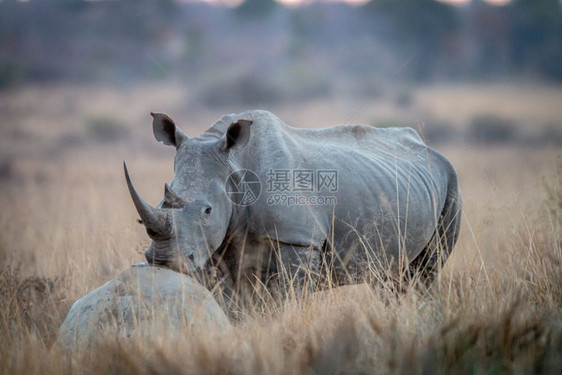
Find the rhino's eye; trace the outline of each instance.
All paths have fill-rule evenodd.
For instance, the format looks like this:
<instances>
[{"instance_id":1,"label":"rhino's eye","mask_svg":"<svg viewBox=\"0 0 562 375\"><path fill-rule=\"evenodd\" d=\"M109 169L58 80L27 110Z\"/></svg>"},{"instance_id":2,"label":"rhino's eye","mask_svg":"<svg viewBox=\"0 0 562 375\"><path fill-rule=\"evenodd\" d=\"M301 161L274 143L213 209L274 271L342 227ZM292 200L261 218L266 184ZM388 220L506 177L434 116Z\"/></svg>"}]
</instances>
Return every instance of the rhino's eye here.
<instances>
[{"instance_id":1,"label":"rhino's eye","mask_svg":"<svg viewBox=\"0 0 562 375\"><path fill-rule=\"evenodd\" d=\"M204 213L207 215L210 215L212 210L212 207L207 207L204 209Z\"/></svg>"}]
</instances>

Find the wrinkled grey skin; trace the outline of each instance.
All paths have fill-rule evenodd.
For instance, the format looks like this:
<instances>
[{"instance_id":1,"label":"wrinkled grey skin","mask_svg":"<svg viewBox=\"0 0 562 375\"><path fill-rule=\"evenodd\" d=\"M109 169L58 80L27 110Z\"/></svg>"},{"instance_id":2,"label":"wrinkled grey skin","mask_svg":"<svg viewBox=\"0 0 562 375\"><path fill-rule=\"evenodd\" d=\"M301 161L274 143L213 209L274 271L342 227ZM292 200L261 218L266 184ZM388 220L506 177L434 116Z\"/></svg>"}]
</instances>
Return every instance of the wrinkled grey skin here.
<instances>
[{"instance_id":1,"label":"wrinkled grey skin","mask_svg":"<svg viewBox=\"0 0 562 375\"><path fill-rule=\"evenodd\" d=\"M218 264L233 284L252 278L266 283L270 274L282 273L316 282L318 273L326 268L336 284L359 282L370 272L368 264L395 265L420 271L430 279L450 253L457 239L460 225L461 200L454 168L442 155L425 145L413 129L405 128L382 129L361 125L340 126L322 129L302 129L289 127L271 113L264 111L250 111L236 115L225 116L197 138L189 138L165 114L154 114L153 128L156 139L175 148L174 178L157 208L152 208L140 198L127 177L134 202L153 242L145 253L147 261L188 272ZM294 196L336 197L336 205L268 205L267 174L271 169L298 170L337 170L338 185L336 192L289 192ZM256 202L248 206L235 205L228 199L226 181L231 172L242 169L252 170L260 177L263 192Z\"/></svg>"}]
</instances>

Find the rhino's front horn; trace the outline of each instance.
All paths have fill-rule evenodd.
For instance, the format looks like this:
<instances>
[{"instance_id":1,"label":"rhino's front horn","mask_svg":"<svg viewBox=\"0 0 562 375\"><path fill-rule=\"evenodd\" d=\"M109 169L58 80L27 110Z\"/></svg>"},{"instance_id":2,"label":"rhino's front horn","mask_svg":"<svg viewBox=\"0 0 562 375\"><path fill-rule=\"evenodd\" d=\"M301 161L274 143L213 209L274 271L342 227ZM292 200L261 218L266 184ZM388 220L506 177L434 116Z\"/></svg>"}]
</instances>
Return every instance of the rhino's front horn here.
<instances>
[{"instance_id":1,"label":"rhino's front horn","mask_svg":"<svg viewBox=\"0 0 562 375\"><path fill-rule=\"evenodd\" d=\"M137 211L147 230L151 236L162 237L171 234L172 227L169 216L165 210L154 208L147 203L136 191L131 181L125 162L123 164L128 188Z\"/></svg>"}]
</instances>

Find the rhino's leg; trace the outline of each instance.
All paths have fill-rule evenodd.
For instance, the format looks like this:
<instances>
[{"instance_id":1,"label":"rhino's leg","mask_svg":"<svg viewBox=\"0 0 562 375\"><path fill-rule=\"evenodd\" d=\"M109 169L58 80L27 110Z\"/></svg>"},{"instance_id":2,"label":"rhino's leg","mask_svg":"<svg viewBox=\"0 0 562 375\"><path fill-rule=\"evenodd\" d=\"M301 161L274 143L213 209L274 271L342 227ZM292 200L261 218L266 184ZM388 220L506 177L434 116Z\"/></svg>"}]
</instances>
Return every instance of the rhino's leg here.
<instances>
[{"instance_id":1,"label":"rhino's leg","mask_svg":"<svg viewBox=\"0 0 562 375\"><path fill-rule=\"evenodd\" d=\"M316 287L320 265L320 255L317 249L280 243L266 246L252 242L244 248L231 246L228 251L223 254L217 265L220 269L220 274L223 278L222 293L222 301L231 318L237 320L247 308L261 310L261 304L277 301L295 292L299 294L305 291L312 290Z\"/></svg>"},{"instance_id":2,"label":"rhino's leg","mask_svg":"<svg viewBox=\"0 0 562 375\"><path fill-rule=\"evenodd\" d=\"M319 249L280 243L277 248L277 256L275 281L279 284L281 291L286 293L291 291L299 293L307 291L314 291L317 286L320 268L321 258Z\"/></svg>"},{"instance_id":3,"label":"rhino's leg","mask_svg":"<svg viewBox=\"0 0 562 375\"><path fill-rule=\"evenodd\" d=\"M244 315L248 311L262 311L279 296L279 292L277 250L278 246L274 246L271 242L266 243L249 238L245 243L230 244L221 255L221 261L217 264L222 265L221 269L224 280L222 299L227 302L231 317L236 320ZM295 253L301 253L300 249Z\"/></svg>"},{"instance_id":4,"label":"rhino's leg","mask_svg":"<svg viewBox=\"0 0 562 375\"><path fill-rule=\"evenodd\" d=\"M410 263L409 272L409 277L420 277L421 281L427 286L431 285L450 254L458 239L460 229L462 210L462 198L460 193L455 184L454 188L449 193L443 210L438 222L438 226L431 240L424 250Z\"/></svg>"}]
</instances>

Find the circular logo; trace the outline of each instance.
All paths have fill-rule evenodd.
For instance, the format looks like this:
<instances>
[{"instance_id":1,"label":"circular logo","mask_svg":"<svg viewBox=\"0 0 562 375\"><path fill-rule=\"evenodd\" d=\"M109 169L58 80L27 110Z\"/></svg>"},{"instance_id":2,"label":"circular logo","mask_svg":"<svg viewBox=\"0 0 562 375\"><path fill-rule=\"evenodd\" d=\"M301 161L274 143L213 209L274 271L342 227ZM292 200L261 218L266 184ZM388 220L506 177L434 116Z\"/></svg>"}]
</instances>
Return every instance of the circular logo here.
<instances>
[{"instance_id":1,"label":"circular logo","mask_svg":"<svg viewBox=\"0 0 562 375\"><path fill-rule=\"evenodd\" d=\"M226 191L229 198L235 205L246 206L253 204L259 197L261 193L261 182L258 176L252 171L246 169L242 169L231 173L226 180Z\"/></svg>"}]
</instances>

